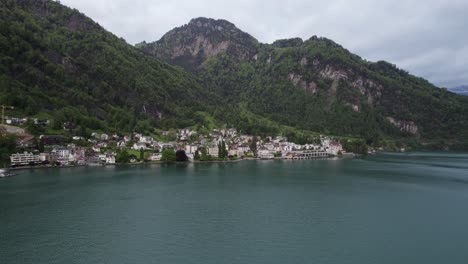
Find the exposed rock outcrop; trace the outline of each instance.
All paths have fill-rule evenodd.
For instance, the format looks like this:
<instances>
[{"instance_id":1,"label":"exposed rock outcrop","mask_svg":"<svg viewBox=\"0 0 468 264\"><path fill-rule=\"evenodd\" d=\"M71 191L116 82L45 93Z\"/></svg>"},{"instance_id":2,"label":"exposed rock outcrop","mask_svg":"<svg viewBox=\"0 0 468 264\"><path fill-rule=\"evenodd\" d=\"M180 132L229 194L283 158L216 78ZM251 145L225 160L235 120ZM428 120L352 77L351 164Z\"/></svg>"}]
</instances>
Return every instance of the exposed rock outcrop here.
<instances>
[{"instance_id":1,"label":"exposed rock outcrop","mask_svg":"<svg viewBox=\"0 0 468 264\"><path fill-rule=\"evenodd\" d=\"M397 127L402 131L415 135L418 134L419 130L417 125L412 121L406 121L398 120L394 118L390 117L386 117L387 120L392 124Z\"/></svg>"}]
</instances>

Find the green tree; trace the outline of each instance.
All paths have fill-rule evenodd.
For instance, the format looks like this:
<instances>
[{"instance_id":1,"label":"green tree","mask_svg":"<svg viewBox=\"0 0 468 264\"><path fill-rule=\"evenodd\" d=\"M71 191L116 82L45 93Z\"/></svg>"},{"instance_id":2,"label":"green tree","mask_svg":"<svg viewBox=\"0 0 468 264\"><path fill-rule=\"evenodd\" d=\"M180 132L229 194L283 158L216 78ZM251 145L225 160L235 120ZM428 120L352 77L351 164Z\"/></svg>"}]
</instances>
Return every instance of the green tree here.
<instances>
[{"instance_id":1,"label":"green tree","mask_svg":"<svg viewBox=\"0 0 468 264\"><path fill-rule=\"evenodd\" d=\"M250 147L251 150L254 154L254 156L257 156L257 146L258 138L255 136L254 136L251 142Z\"/></svg>"},{"instance_id":2,"label":"green tree","mask_svg":"<svg viewBox=\"0 0 468 264\"><path fill-rule=\"evenodd\" d=\"M175 151L171 148L167 149L165 149L162 153L161 161L168 163L177 161L176 160L176 155Z\"/></svg>"},{"instance_id":3,"label":"green tree","mask_svg":"<svg viewBox=\"0 0 468 264\"><path fill-rule=\"evenodd\" d=\"M228 156L228 151L226 149L226 145L224 140L219 143L218 144L218 158L222 160L225 160Z\"/></svg>"},{"instance_id":4,"label":"green tree","mask_svg":"<svg viewBox=\"0 0 468 264\"><path fill-rule=\"evenodd\" d=\"M140 148L140 152L139 159L140 161L144 161L144 156L145 152L143 148Z\"/></svg>"},{"instance_id":5,"label":"green tree","mask_svg":"<svg viewBox=\"0 0 468 264\"><path fill-rule=\"evenodd\" d=\"M221 148L223 155L222 155L223 157L221 158L226 159L228 156L228 150L227 152L225 141L223 140L221 144Z\"/></svg>"},{"instance_id":6,"label":"green tree","mask_svg":"<svg viewBox=\"0 0 468 264\"><path fill-rule=\"evenodd\" d=\"M203 161L207 161L211 160L211 157L208 155L206 147L202 147L201 150L201 159L199 160Z\"/></svg>"},{"instance_id":7,"label":"green tree","mask_svg":"<svg viewBox=\"0 0 468 264\"><path fill-rule=\"evenodd\" d=\"M128 152L126 151L128 150L123 150L117 153L116 162L119 163L126 163L130 162L130 156Z\"/></svg>"},{"instance_id":8,"label":"green tree","mask_svg":"<svg viewBox=\"0 0 468 264\"><path fill-rule=\"evenodd\" d=\"M16 152L16 136L14 135L0 134L0 165L3 167L9 164L10 159L10 155Z\"/></svg>"},{"instance_id":9,"label":"green tree","mask_svg":"<svg viewBox=\"0 0 468 264\"><path fill-rule=\"evenodd\" d=\"M41 137L38 144L38 148L39 152L44 152L44 139L42 138Z\"/></svg>"},{"instance_id":10,"label":"green tree","mask_svg":"<svg viewBox=\"0 0 468 264\"><path fill-rule=\"evenodd\" d=\"M197 150L194 155L194 160L200 161L199 160L201 159L199 151Z\"/></svg>"}]
</instances>

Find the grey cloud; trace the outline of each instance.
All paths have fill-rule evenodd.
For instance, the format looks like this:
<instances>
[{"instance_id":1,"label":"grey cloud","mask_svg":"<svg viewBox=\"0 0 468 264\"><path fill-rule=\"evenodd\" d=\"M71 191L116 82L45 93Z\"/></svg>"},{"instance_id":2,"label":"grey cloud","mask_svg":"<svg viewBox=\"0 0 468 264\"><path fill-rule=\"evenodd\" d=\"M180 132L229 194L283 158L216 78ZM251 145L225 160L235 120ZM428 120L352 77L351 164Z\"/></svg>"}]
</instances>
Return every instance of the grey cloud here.
<instances>
[{"instance_id":1,"label":"grey cloud","mask_svg":"<svg viewBox=\"0 0 468 264\"><path fill-rule=\"evenodd\" d=\"M163 1L143 0L61 0L63 4L76 8L98 22L108 30L134 44L144 40L149 41L157 40L165 33L173 28L187 23L192 18L201 16L227 19L262 42L270 43L279 38L301 37L306 39L313 35L323 36L331 39L364 58L371 61L386 60L416 75L426 78L437 85L450 87L468 83L468 34L465 34L468 23L468 2L464 0L428 0L424 1L414 0L401 1L385 0L378 1L370 0L335 0L325 1L295 0L285 1L273 0L269 1L253 0L220 1L200 0L196 1L184 0Z\"/></svg>"}]
</instances>

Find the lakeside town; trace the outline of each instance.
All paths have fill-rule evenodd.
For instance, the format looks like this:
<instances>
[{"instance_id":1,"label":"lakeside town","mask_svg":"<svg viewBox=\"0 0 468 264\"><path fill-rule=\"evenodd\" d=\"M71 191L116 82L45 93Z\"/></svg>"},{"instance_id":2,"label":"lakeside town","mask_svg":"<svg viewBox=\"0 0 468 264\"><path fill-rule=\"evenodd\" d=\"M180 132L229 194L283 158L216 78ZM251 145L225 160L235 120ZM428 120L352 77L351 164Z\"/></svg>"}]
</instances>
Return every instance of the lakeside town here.
<instances>
[{"instance_id":1,"label":"lakeside town","mask_svg":"<svg viewBox=\"0 0 468 264\"><path fill-rule=\"evenodd\" d=\"M80 136L73 136L69 138L63 135L54 135L46 134L36 137L26 133L23 129L12 125L21 125L27 121L19 119L7 119L7 125L2 126L11 133L23 135L17 139L18 148L26 151L14 153L10 157L10 163L12 167L37 166L86 166L115 164L122 163L163 162L186 161L190 162L205 161L229 161L245 159L306 159L325 158L344 155L353 155L344 151L342 145L339 141L327 136L319 136L315 142L310 144L298 144L288 141L288 137L280 136L270 136L263 138L252 135L242 134L235 128L212 129L209 133L200 133L190 128L167 131L162 131L161 135L164 140L140 133L135 133L123 135L92 132L88 137ZM75 124L67 122L63 124L63 129L69 131L75 128ZM47 125L50 121L34 119L34 125Z\"/></svg>"}]
</instances>

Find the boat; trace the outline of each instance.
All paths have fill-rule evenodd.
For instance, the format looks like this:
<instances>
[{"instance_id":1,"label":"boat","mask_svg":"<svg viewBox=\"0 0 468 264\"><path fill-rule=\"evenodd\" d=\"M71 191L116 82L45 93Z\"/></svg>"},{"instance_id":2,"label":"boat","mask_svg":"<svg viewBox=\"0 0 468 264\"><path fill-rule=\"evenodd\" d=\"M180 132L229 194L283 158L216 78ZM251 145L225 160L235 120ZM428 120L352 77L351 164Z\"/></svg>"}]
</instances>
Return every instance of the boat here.
<instances>
[{"instance_id":1,"label":"boat","mask_svg":"<svg viewBox=\"0 0 468 264\"><path fill-rule=\"evenodd\" d=\"M17 174L10 173L10 171L6 169L0 169L0 178L3 178L15 176Z\"/></svg>"}]
</instances>

